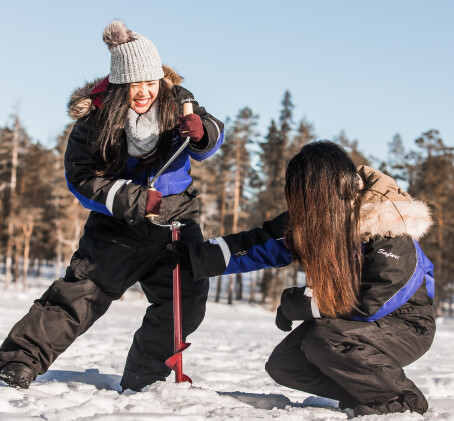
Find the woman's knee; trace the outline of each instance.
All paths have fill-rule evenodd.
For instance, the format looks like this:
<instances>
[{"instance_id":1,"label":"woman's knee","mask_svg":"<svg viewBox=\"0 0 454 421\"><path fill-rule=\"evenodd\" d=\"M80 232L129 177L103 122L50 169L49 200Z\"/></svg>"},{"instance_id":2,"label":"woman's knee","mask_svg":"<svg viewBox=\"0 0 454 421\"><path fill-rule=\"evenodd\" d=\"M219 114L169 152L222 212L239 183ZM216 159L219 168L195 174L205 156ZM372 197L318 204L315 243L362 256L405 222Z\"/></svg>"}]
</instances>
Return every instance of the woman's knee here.
<instances>
[{"instance_id":1,"label":"woman's knee","mask_svg":"<svg viewBox=\"0 0 454 421\"><path fill-rule=\"evenodd\" d=\"M265 366L265 369L271 378L278 384L291 388L311 393L320 393L318 386L323 379L321 379L319 370L314 366L308 362L304 355L300 351L296 359L287 354L276 349L269 358Z\"/></svg>"},{"instance_id":2,"label":"woman's knee","mask_svg":"<svg viewBox=\"0 0 454 421\"><path fill-rule=\"evenodd\" d=\"M284 349L282 343L274 349L272 353L269 357L265 365L265 369L271 378L277 383L283 385L287 385L290 375L291 371L295 371L295 362L290 356L285 354Z\"/></svg>"},{"instance_id":3,"label":"woman's knee","mask_svg":"<svg viewBox=\"0 0 454 421\"><path fill-rule=\"evenodd\" d=\"M276 383L280 384L284 384L286 376L285 377L282 365L282 361L276 354L275 356L274 351L269 358L265 365L265 369L268 374Z\"/></svg>"},{"instance_id":4,"label":"woman's knee","mask_svg":"<svg viewBox=\"0 0 454 421\"><path fill-rule=\"evenodd\" d=\"M93 281L86 279L87 280L72 282L61 278L55 281L36 303L45 306L50 306L63 309L72 317L80 321L92 318L96 319L107 311L112 301L112 297L110 297L96 285Z\"/></svg>"}]
</instances>

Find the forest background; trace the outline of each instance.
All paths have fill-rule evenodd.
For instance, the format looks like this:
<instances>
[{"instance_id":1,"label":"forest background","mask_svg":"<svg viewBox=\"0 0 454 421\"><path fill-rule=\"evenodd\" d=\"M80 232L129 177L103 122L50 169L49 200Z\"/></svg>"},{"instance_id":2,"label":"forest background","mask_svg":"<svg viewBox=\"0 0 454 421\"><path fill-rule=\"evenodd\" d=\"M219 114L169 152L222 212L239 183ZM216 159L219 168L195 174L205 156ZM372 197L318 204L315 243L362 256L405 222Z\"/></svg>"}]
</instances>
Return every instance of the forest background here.
<instances>
[{"instance_id":1,"label":"forest background","mask_svg":"<svg viewBox=\"0 0 454 421\"><path fill-rule=\"evenodd\" d=\"M0 251L6 289L13 283L21 282L25 290L29 273L39 277L42 264L55 266L55 278L59 277L77 247L88 213L68 190L65 179L63 162L65 148L73 123L68 124L51 149L33 141L21 125L19 116L15 116L13 127L0 127L0 220L1 236ZM256 131L258 116L248 107L243 107L231 121L227 121L225 142L220 151L211 159L200 163L194 161L192 172L194 183L200 192L201 226L206 238L219 236L252 228L286 210L283 192L286 163L301 147L318 138L312 125L303 118L295 124L291 92L285 91L280 115L271 121L265 136ZM440 313L444 302L451 315L453 309L454 237L454 148L446 146L437 129L430 129L415 140L415 148L407 152L398 133L387 143L388 159L380 162L360 151L358 140L349 140L342 131L332 139L347 150L357 165L365 164L378 168L404 185L412 196L425 201L431 207L434 223L429 235L422 240L422 247L435 265L437 309ZM248 301L270 304L274 309L283 287L298 283L298 272L305 269L294 264L287 268L265 270L252 277L248 284ZM243 299L243 275L237 274L227 277L228 303ZM215 301L219 301L224 279L219 276Z\"/></svg>"},{"instance_id":2,"label":"forest background","mask_svg":"<svg viewBox=\"0 0 454 421\"><path fill-rule=\"evenodd\" d=\"M68 191L64 177L63 156L72 125L65 116L65 103L76 85L108 73L109 54L100 37L104 26L114 18L122 18L130 28L151 38L156 43L164 62L184 70L185 84L210 113L226 122L226 138L221 151L205 163L193 163L194 184L201 191L202 226L206 238L251 228L285 210L283 179L287 160L305 144L316 139L331 139L345 147L357 164L368 164L396 178L401 186L430 206L435 224L421 245L435 265L437 312L453 312L454 285L454 132L452 115L454 31L450 23L454 8L449 1L364 2L357 1L283 2L241 2L234 0L227 5L197 2L176 1L172 13L160 2L110 2L107 11L102 2L42 2L0 3L2 16L8 16L0 27L3 51L0 81L0 265L4 287L20 284L26 289L28 276L39 276L43 264L55 266L55 278L61 275L76 248L88 214ZM246 285L241 275L219 278L214 299L219 301L223 290L229 303L245 299L275 308L281 289L298 281L299 266L265 271L249 276ZM187 26L191 34L188 40L181 36Z\"/></svg>"}]
</instances>

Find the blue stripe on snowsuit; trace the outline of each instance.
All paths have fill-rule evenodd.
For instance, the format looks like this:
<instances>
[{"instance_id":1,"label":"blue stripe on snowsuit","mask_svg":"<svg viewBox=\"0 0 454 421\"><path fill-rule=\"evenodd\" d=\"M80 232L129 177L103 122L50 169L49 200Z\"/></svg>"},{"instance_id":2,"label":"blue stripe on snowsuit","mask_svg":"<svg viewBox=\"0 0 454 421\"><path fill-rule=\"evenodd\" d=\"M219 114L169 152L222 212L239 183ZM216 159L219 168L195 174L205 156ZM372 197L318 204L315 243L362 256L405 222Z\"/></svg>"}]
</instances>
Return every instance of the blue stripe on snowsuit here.
<instances>
[{"instance_id":1,"label":"blue stripe on snowsuit","mask_svg":"<svg viewBox=\"0 0 454 421\"><path fill-rule=\"evenodd\" d=\"M270 239L264 243L254 246L249 249L239 253L232 254L226 269L223 274L243 273L253 271L269 268L284 266L290 264L292 260L291 254L285 246L283 239L276 240L274 239Z\"/></svg>"},{"instance_id":2,"label":"blue stripe on snowsuit","mask_svg":"<svg viewBox=\"0 0 454 421\"><path fill-rule=\"evenodd\" d=\"M426 285L427 293L430 298L434 298L434 291L435 287L434 282L434 271L433 273L434 265L427 257L423 252L418 243L414 241L418 256L418 261L422 264L426 281Z\"/></svg>"},{"instance_id":3,"label":"blue stripe on snowsuit","mask_svg":"<svg viewBox=\"0 0 454 421\"><path fill-rule=\"evenodd\" d=\"M223 142L224 135L221 133L214 148L207 152L203 153L196 152L186 148L172 163L154 183L154 187L164 196L174 195L185 191L193 181L190 173L191 165L189 156L198 161L202 161L210 157L219 149ZM146 177L147 173L138 174L134 173L133 168L139 163L139 158L128 156L126 170L119 176L132 179L132 182L139 185L147 185L148 182ZM181 144L181 138L177 137L173 139L174 143L172 153L176 151ZM151 168L149 175L151 180L161 168Z\"/></svg>"},{"instance_id":4,"label":"blue stripe on snowsuit","mask_svg":"<svg viewBox=\"0 0 454 421\"><path fill-rule=\"evenodd\" d=\"M189 155L198 161L202 161L215 153L223 143L223 133L220 134L215 147L206 153L200 153L185 149L155 182L154 187L164 196L178 194L186 190L192 182L192 178L190 174L191 165ZM66 180L69 189L85 208L111 216L113 215L106 206L100 203L86 197L77 191L74 186L68 180L65 173ZM138 163L140 159L128 155L125 171L120 174L120 177L131 179L134 184L141 185L148 185L146 170L140 174L134 173L133 169ZM181 143L181 138L173 138L174 142L173 152L178 148ZM159 168L150 171L150 179L161 169Z\"/></svg>"},{"instance_id":5,"label":"blue stripe on snowsuit","mask_svg":"<svg viewBox=\"0 0 454 421\"><path fill-rule=\"evenodd\" d=\"M106 206L88 198L79 193L69 181L68 181L66 173L65 172L66 183L67 181L68 188L71 192L79 201L82 205L85 208L111 216L113 216L113 214L108 210Z\"/></svg>"},{"instance_id":6,"label":"blue stripe on snowsuit","mask_svg":"<svg viewBox=\"0 0 454 421\"><path fill-rule=\"evenodd\" d=\"M220 147L223 144L224 134L225 133L221 132L217 141L216 145L210 150L202 153L193 151L189 149L188 150L188 154L194 159L198 161L202 161L212 156Z\"/></svg>"},{"instance_id":7,"label":"blue stripe on snowsuit","mask_svg":"<svg viewBox=\"0 0 454 421\"><path fill-rule=\"evenodd\" d=\"M433 271L434 265L425 255L416 240L414 240L417 257L415 272L406 284L389 299L375 314L366 317L356 316L351 318L352 320L372 322L377 320L391 313L406 303L422 284L425 277L427 293L430 298L433 298L434 294L434 280Z\"/></svg>"}]
</instances>

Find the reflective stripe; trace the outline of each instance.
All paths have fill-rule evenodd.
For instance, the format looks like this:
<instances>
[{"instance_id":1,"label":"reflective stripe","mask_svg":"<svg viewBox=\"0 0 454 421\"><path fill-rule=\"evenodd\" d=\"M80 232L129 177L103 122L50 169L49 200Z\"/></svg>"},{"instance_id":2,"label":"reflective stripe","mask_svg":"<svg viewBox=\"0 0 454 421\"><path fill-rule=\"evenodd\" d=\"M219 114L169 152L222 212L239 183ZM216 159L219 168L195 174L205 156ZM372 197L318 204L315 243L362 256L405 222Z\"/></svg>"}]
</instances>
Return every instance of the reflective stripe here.
<instances>
[{"instance_id":1,"label":"reflective stripe","mask_svg":"<svg viewBox=\"0 0 454 421\"><path fill-rule=\"evenodd\" d=\"M107 194L106 205L107 209L113 214L113 204L115 196L118 190L123 186L129 184L132 180L119 179L114 183L109 191L108 196Z\"/></svg>"},{"instance_id":2,"label":"reflective stripe","mask_svg":"<svg viewBox=\"0 0 454 421\"><path fill-rule=\"evenodd\" d=\"M317 303L316 299L313 295L313 291L311 288L307 287L305 289L304 295L310 297L311 297L311 308L312 314L314 318L321 318L321 317Z\"/></svg>"},{"instance_id":3,"label":"reflective stripe","mask_svg":"<svg viewBox=\"0 0 454 421\"><path fill-rule=\"evenodd\" d=\"M222 253L223 253L226 267L227 267L230 261L231 255L230 250L227 244L223 238L221 237L217 237L215 240L221 249Z\"/></svg>"},{"instance_id":4,"label":"reflective stripe","mask_svg":"<svg viewBox=\"0 0 454 421\"><path fill-rule=\"evenodd\" d=\"M220 140L219 139L221 133L219 127L215 121L208 117L204 117L209 120L215 125L216 129L217 129L218 135L216 140Z\"/></svg>"},{"instance_id":5,"label":"reflective stripe","mask_svg":"<svg viewBox=\"0 0 454 421\"><path fill-rule=\"evenodd\" d=\"M317 303L316 298L314 297L312 297L311 302L311 310L314 318L321 318L321 317Z\"/></svg>"}]
</instances>

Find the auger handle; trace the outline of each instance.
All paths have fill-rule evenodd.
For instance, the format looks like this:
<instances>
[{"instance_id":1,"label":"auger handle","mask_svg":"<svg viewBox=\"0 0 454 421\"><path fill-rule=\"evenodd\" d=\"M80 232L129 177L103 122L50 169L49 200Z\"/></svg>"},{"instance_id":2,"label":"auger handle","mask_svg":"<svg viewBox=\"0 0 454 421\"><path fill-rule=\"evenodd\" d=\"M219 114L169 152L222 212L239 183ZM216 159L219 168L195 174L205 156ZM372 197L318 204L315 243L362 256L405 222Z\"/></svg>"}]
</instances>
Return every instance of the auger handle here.
<instances>
[{"instance_id":1,"label":"auger handle","mask_svg":"<svg viewBox=\"0 0 454 421\"><path fill-rule=\"evenodd\" d=\"M191 101L188 101L183 103L183 115L185 116L193 113L193 105Z\"/></svg>"},{"instance_id":2,"label":"auger handle","mask_svg":"<svg viewBox=\"0 0 454 421\"><path fill-rule=\"evenodd\" d=\"M190 137L187 137L185 141L175 153L161 169L154 177L151 181L149 186L149 190L156 191L156 189L154 186L154 182L174 160L188 144L190 140ZM193 106L190 99L183 103L183 115L185 116L193 113ZM158 216L158 215L150 213L145 215L145 217L150 218L154 218Z\"/></svg>"}]
</instances>

